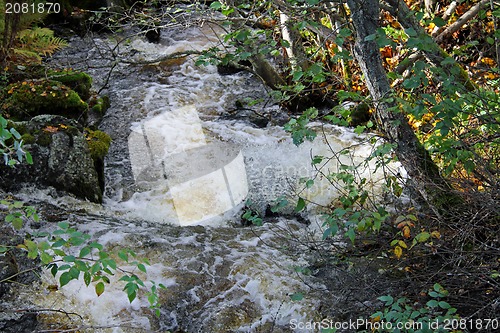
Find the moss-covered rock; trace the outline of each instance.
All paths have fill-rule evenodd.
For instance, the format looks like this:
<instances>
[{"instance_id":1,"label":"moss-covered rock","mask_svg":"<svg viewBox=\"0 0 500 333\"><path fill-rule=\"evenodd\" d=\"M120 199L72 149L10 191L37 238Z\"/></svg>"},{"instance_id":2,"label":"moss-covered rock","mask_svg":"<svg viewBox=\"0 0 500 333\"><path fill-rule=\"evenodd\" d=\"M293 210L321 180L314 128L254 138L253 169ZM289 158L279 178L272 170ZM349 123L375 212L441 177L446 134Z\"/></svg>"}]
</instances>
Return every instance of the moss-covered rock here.
<instances>
[{"instance_id":1,"label":"moss-covered rock","mask_svg":"<svg viewBox=\"0 0 500 333\"><path fill-rule=\"evenodd\" d=\"M24 144L32 144L36 142L35 138L32 134L28 133L21 135L21 138Z\"/></svg>"},{"instance_id":2,"label":"moss-covered rock","mask_svg":"<svg viewBox=\"0 0 500 333\"><path fill-rule=\"evenodd\" d=\"M99 130L95 130L86 129L85 134L88 146L89 146L90 154L94 161L104 158L108 152L111 141L111 137L106 133Z\"/></svg>"},{"instance_id":3,"label":"moss-covered rock","mask_svg":"<svg viewBox=\"0 0 500 333\"><path fill-rule=\"evenodd\" d=\"M108 96L101 96L103 97L93 99L89 102L89 106L92 111L102 116L110 106L110 101Z\"/></svg>"},{"instance_id":4,"label":"moss-covered rock","mask_svg":"<svg viewBox=\"0 0 500 333\"><path fill-rule=\"evenodd\" d=\"M88 100L91 94L90 91L92 84L92 77L86 73L78 71L70 70L64 70L62 71L49 71L48 76L50 80L58 81L78 93L82 100Z\"/></svg>"},{"instance_id":5,"label":"moss-covered rock","mask_svg":"<svg viewBox=\"0 0 500 333\"><path fill-rule=\"evenodd\" d=\"M88 110L88 106L75 91L57 81L56 80L29 80L12 84L5 89L7 97L1 105L4 114L8 114L12 118L19 120L28 120L37 115L44 114L48 114L63 115L68 118L77 119L85 118Z\"/></svg>"},{"instance_id":6,"label":"moss-covered rock","mask_svg":"<svg viewBox=\"0 0 500 333\"><path fill-rule=\"evenodd\" d=\"M106 133L99 130L93 130L86 128L84 132L87 142L89 148L90 154L94 162L94 167L97 172L98 179L99 185L102 191L104 191L105 182L104 175L104 158L107 154L112 140L110 136Z\"/></svg>"},{"instance_id":7,"label":"moss-covered rock","mask_svg":"<svg viewBox=\"0 0 500 333\"><path fill-rule=\"evenodd\" d=\"M14 126L25 130L22 136L33 142L25 145L25 149L30 152L33 157L33 165L23 164L19 165L15 168L10 168L0 163L0 187L7 190L13 190L27 183L38 186L52 186L56 188L73 194L81 198L96 202L102 202L102 169L100 175L96 169L95 163L90 151L87 138L83 133L81 126L74 120L55 115L40 115L33 118L29 121L18 123L13 122ZM96 137L104 137L103 142L106 136L97 133ZM103 153L104 148L101 144L99 153Z\"/></svg>"}]
</instances>

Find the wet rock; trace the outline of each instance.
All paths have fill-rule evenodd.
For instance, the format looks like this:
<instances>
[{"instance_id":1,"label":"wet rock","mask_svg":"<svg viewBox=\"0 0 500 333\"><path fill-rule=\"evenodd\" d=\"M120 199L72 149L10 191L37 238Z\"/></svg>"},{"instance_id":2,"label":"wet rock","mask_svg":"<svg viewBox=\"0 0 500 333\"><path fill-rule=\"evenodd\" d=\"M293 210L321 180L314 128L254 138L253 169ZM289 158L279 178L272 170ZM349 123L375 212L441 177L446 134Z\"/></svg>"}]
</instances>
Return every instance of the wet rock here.
<instances>
[{"instance_id":1,"label":"wet rock","mask_svg":"<svg viewBox=\"0 0 500 333\"><path fill-rule=\"evenodd\" d=\"M76 121L70 120L60 116L48 115L41 115L21 124L24 130L23 136L31 135L32 144L26 144L25 149L33 155L33 165L21 164L14 168L10 168L4 165L0 166L0 178L3 188L8 190L15 189L26 183L48 186L71 193L80 198L100 203L102 199L102 190L99 184L99 179L86 138L82 132L82 130Z\"/></svg>"},{"instance_id":2,"label":"wet rock","mask_svg":"<svg viewBox=\"0 0 500 333\"><path fill-rule=\"evenodd\" d=\"M146 32L145 35L148 41L152 43L159 43L161 35L161 30L157 28L145 28Z\"/></svg>"},{"instance_id":3,"label":"wet rock","mask_svg":"<svg viewBox=\"0 0 500 333\"><path fill-rule=\"evenodd\" d=\"M238 73L243 71L247 71L251 69L252 67L252 63L246 60L244 60L237 63L219 64L217 66L217 72L221 75L230 75Z\"/></svg>"},{"instance_id":4,"label":"wet rock","mask_svg":"<svg viewBox=\"0 0 500 333\"><path fill-rule=\"evenodd\" d=\"M39 324L37 320L37 313L31 313L23 314L4 312L0 309L0 313L3 313L0 316L0 331L4 333L31 333L35 331Z\"/></svg>"},{"instance_id":5,"label":"wet rock","mask_svg":"<svg viewBox=\"0 0 500 333\"><path fill-rule=\"evenodd\" d=\"M7 254L0 255L0 281L7 279L12 276L13 276L18 272L18 268L14 257L9 253L5 253ZM8 291L9 287L8 282L0 283L0 298Z\"/></svg>"},{"instance_id":6,"label":"wet rock","mask_svg":"<svg viewBox=\"0 0 500 333\"><path fill-rule=\"evenodd\" d=\"M269 115L259 113L255 111L250 109L240 108L241 104L238 104L238 100L236 104L237 109L227 113L221 119L229 119L240 120L249 123L254 126L258 128L265 128L268 124L270 120Z\"/></svg>"}]
</instances>

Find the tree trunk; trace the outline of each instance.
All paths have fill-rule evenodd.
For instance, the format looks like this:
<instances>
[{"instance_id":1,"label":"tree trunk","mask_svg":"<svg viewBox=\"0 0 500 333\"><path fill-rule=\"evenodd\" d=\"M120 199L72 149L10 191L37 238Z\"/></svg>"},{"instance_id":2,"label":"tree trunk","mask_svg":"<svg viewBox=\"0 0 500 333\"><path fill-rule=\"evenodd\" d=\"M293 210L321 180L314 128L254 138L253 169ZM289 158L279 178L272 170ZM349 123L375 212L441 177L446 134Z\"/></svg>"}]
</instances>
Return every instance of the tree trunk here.
<instances>
[{"instance_id":1,"label":"tree trunk","mask_svg":"<svg viewBox=\"0 0 500 333\"><path fill-rule=\"evenodd\" d=\"M376 109L375 116L376 122L388 141L396 144L395 153L410 177L416 189L437 214L441 215L441 209L447 209L443 204L443 199L450 197L451 187L441 176L437 167L428 153L423 147L408 124L405 115L400 112L396 104L387 99L391 94L390 85L384 68L382 64L380 52L376 42L370 39L366 41L366 37L376 33L380 11L378 0L347 0L348 5L351 11L351 16L357 35L356 42L354 48L354 54L364 75L368 89L374 101Z\"/></svg>"}]
</instances>

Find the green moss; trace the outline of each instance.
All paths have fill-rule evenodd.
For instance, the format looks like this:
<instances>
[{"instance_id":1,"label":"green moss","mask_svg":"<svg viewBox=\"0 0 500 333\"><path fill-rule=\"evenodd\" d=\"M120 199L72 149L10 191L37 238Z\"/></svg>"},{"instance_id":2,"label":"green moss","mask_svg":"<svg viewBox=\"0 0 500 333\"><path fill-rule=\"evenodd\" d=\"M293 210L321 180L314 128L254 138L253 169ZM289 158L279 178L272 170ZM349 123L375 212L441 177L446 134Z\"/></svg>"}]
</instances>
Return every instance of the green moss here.
<instances>
[{"instance_id":1,"label":"green moss","mask_svg":"<svg viewBox=\"0 0 500 333\"><path fill-rule=\"evenodd\" d=\"M42 146L48 147L52 142L52 135L49 133L42 131L40 131L36 137L36 143Z\"/></svg>"},{"instance_id":2,"label":"green moss","mask_svg":"<svg viewBox=\"0 0 500 333\"><path fill-rule=\"evenodd\" d=\"M9 120L8 120L7 124L7 128L14 128L18 133L22 135L28 132L27 128L26 127L26 122L16 122Z\"/></svg>"},{"instance_id":3,"label":"green moss","mask_svg":"<svg viewBox=\"0 0 500 333\"><path fill-rule=\"evenodd\" d=\"M56 114L65 116L69 118L78 119L83 115L86 116L88 106L75 91L57 81L49 80L26 80L28 81L19 82L12 84L7 87L7 99L2 103L1 107L9 113L13 117L19 119L29 119L34 116L41 114Z\"/></svg>"},{"instance_id":4,"label":"green moss","mask_svg":"<svg viewBox=\"0 0 500 333\"><path fill-rule=\"evenodd\" d=\"M93 112L95 112L101 115L103 115L110 106L109 96L104 96L100 98L96 100L95 99L95 104L92 106L91 107ZM89 104L92 105L92 104L93 103Z\"/></svg>"},{"instance_id":5,"label":"green moss","mask_svg":"<svg viewBox=\"0 0 500 333\"><path fill-rule=\"evenodd\" d=\"M85 133L86 139L89 147L91 156L95 162L97 160L102 160L106 155L108 153L109 147L111 143L111 137L104 132L97 130L94 131L86 128Z\"/></svg>"},{"instance_id":6,"label":"green moss","mask_svg":"<svg viewBox=\"0 0 500 333\"><path fill-rule=\"evenodd\" d=\"M26 133L22 135L21 138L25 145L26 144L31 144L36 142L34 141L36 141L34 136L28 133Z\"/></svg>"},{"instance_id":7,"label":"green moss","mask_svg":"<svg viewBox=\"0 0 500 333\"><path fill-rule=\"evenodd\" d=\"M63 71L49 71L48 78L51 80L57 81L67 86L76 92L84 100L88 100L90 97L90 91L92 84L92 77L85 73L71 70L65 70Z\"/></svg>"}]
</instances>

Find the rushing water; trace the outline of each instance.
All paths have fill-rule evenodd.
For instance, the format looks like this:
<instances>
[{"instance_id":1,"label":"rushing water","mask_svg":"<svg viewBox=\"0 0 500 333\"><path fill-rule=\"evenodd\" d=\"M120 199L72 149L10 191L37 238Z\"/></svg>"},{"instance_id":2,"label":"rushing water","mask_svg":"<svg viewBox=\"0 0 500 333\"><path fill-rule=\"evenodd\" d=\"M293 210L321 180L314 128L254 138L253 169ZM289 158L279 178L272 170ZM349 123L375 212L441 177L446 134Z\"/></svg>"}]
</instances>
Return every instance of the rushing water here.
<instances>
[{"instance_id":1,"label":"rushing water","mask_svg":"<svg viewBox=\"0 0 500 333\"><path fill-rule=\"evenodd\" d=\"M266 128L256 128L245 120L228 119L225 114L237 112L236 103L248 99L263 99L253 109L268 116L280 111L267 99L267 92L259 80L247 73L220 76L214 66L196 67L192 58L151 65L118 65L111 75L107 91L112 103L100 127L112 136L113 142L106 160L106 185L105 202L102 207L66 197L54 197L50 191L23 194L56 205L64 210L69 222L80 230L89 232L110 250L126 246L152 262L145 278L167 285L167 289L161 292L162 303L161 316L157 319L150 310L143 294L130 304L116 275L101 297L95 295L93 288L86 288L81 281L74 281L56 292L46 288L55 282L47 273L33 302L42 308L59 308L80 314L82 318L72 316L46 317L48 322L97 326L109 332L135 332L134 327L146 330L181 330L187 332L290 332L289 321L311 321L321 316L320 308L326 304L334 307L334 301L321 283L296 273L297 267L307 267L306 247L301 245L303 235L320 230L320 220L312 204L305 216L312 223L308 226L291 218L269 218L263 227L241 227L240 217L246 200L250 200L258 212L263 213L278 197L287 196L292 203L297 194L321 205L329 205L338 191L325 179L317 178L313 187L306 188L300 178L315 176L316 172L311 163L311 156L326 155L350 146L351 156L341 156L342 161L358 163L371 152L372 147L364 143L365 139L345 129L315 124L319 134L316 140L296 147L282 127L270 123ZM146 59L185 50L200 50L218 41L207 29L193 28L174 29L158 44L151 44L137 38L122 47L121 54L133 59ZM73 68L81 66L95 77L95 87L105 82L107 73L98 67L107 64L102 53L112 41L96 38L92 44L76 40L72 42L79 51L70 49L55 60ZM303 291L305 298L300 301L291 301L290 294ZM322 170L335 170L337 162L333 161ZM369 165L362 171L369 176L374 165Z\"/></svg>"}]
</instances>

